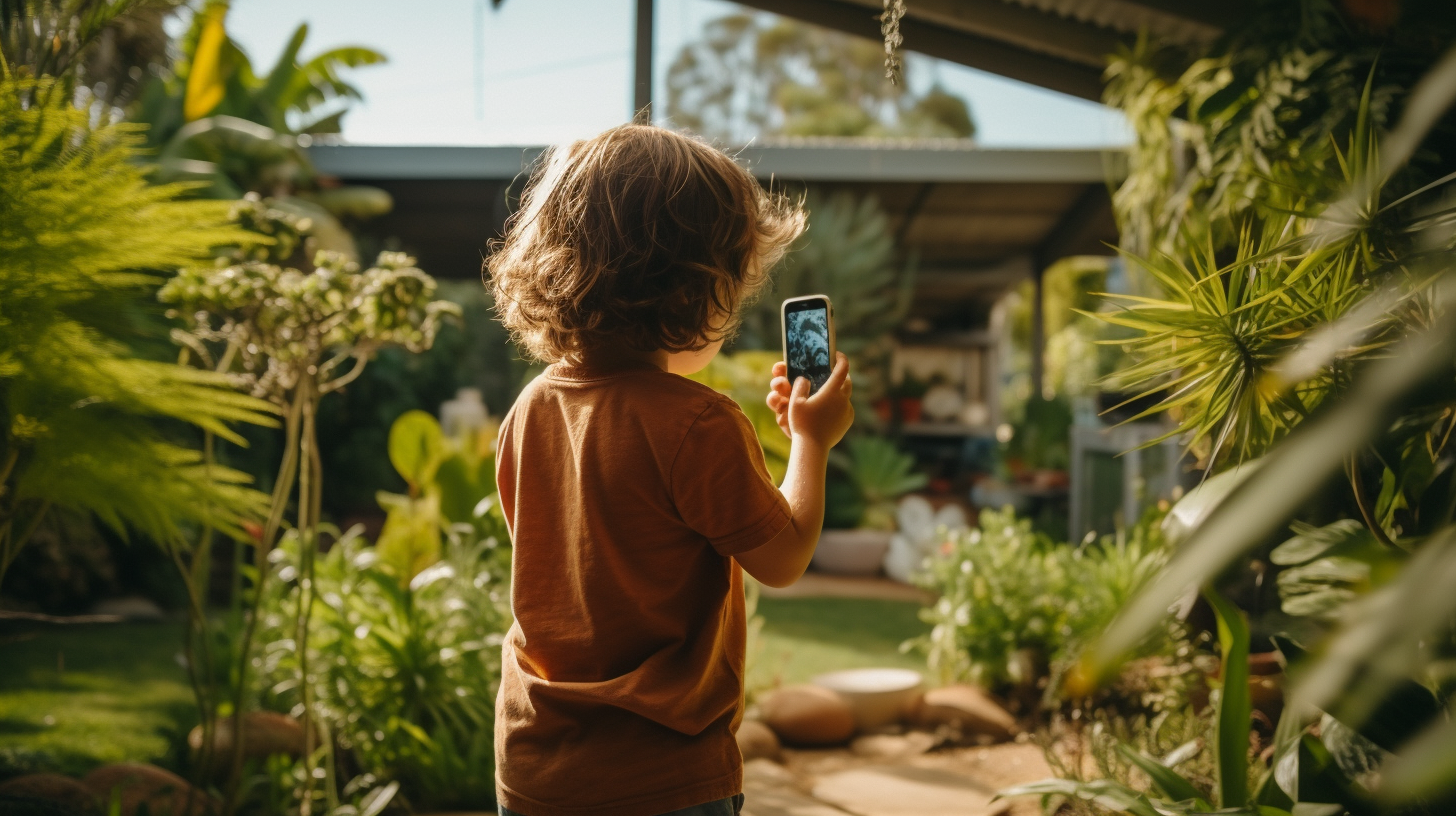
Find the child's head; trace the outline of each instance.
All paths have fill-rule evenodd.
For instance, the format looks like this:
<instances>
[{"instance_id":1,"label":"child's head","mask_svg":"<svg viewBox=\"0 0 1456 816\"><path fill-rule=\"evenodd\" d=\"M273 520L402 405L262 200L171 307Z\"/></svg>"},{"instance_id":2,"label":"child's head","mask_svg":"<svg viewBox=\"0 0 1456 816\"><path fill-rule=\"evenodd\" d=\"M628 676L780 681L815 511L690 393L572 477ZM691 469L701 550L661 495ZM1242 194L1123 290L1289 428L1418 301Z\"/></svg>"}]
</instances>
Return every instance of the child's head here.
<instances>
[{"instance_id":1,"label":"child's head","mask_svg":"<svg viewBox=\"0 0 1456 816\"><path fill-rule=\"evenodd\" d=\"M641 352L699 350L720 341L736 328L739 307L766 282L769 271L804 228L803 210L783 197L765 192L747 171L722 152L692 137L653 126L623 125L584 141L552 149L542 158L522 198L522 206L486 264L501 320L532 355L550 361L577 359L595 349L626 348Z\"/></svg>"}]
</instances>

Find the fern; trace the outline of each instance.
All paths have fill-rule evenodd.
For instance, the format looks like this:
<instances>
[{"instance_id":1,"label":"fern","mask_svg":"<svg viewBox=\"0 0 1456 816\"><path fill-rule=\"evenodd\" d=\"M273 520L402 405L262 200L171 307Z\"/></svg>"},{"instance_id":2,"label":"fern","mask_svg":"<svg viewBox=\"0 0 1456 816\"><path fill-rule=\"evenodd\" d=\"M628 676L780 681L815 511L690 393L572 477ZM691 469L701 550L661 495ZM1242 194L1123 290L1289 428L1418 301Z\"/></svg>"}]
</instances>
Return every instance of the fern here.
<instances>
[{"instance_id":1,"label":"fern","mask_svg":"<svg viewBox=\"0 0 1456 816\"><path fill-rule=\"evenodd\" d=\"M53 506L88 512L122 534L137 533L167 545L183 545L188 525L210 524L235 536L266 507L266 497L248 487L245 474L204 462L202 455L167 438L162 425L177 420L240 442L231 423L272 424L270 405L236 392L222 375L135 357L129 345L142 339L126 316L149 297L160 273L208 256L212 247L239 241L239 230L229 225L227 203L181 200L182 185L149 186L137 162L141 135L135 126L90 120L54 80L0 79L0 479L0 579L33 525Z\"/></svg>"}]
</instances>

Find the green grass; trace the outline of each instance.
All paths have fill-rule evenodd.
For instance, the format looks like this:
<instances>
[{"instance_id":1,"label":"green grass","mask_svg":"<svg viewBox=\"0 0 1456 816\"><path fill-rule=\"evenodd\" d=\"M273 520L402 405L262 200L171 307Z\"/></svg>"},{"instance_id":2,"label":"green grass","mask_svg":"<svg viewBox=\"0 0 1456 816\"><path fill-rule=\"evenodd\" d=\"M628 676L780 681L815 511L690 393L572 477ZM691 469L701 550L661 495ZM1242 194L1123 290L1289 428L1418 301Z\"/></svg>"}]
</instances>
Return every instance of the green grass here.
<instances>
[{"instance_id":1,"label":"green grass","mask_svg":"<svg viewBox=\"0 0 1456 816\"><path fill-rule=\"evenodd\" d=\"M900 653L901 642L928 633L930 626L918 619L918 603L887 600L841 598L761 598L759 602L758 611L765 620L754 655L750 655L747 684L752 691L777 685L805 682L821 673L843 669L871 667L899 667L925 672L925 657L919 652Z\"/></svg>"},{"instance_id":2,"label":"green grass","mask_svg":"<svg viewBox=\"0 0 1456 816\"><path fill-rule=\"evenodd\" d=\"M0 777L23 770L52 769L79 774L97 764L127 760L173 762L186 730L196 719L193 699L177 657L181 649L182 627L171 622L37 628L24 633L0 635ZM902 667L924 671L923 655L898 651L902 641L928 632L928 625L917 619L918 605L906 602L836 598L761 598L758 610L766 620L748 671L750 690L806 681L819 673L857 667Z\"/></svg>"},{"instance_id":3,"label":"green grass","mask_svg":"<svg viewBox=\"0 0 1456 816\"><path fill-rule=\"evenodd\" d=\"M22 633L0 635L0 775L31 769L54 769L77 774L97 764L127 760L156 761L173 757L185 731L196 719L192 694L177 656L181 649L182 626L170 623L131 623L41 628Z\"/></svg>"}]
</instances>

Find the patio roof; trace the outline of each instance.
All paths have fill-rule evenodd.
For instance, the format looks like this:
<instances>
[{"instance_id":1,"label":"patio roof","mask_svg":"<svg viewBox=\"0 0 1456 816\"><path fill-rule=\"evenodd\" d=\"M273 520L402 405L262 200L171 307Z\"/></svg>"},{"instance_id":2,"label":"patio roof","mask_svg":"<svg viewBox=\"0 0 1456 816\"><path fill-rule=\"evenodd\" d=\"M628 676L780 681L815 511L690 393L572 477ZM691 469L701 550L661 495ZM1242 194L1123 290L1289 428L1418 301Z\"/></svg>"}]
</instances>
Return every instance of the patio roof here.
<instances>
[{"instance_id":1,"label":"patio roof","mask_svg":"<svg viewBox=\"0 0 1456 816\"><path fill-rule=\"evenodd\" d=\"M1220 35L1230 24L1246 17L1253 0L952 0L910 0L900 26L904 49L955 62L1090 100L1100 100L1103 87L1101 77L1108 55L1135 42L1139 32L1145 30L1163 42L1195 47ZM741 4L876 40L881 38L879 19L883 0L738 0Z\"/></svg>"},{"instance_id":2,"label":"patio roof","mask_svg":"<svg viewBox=\"0 0 1456 816\"><path fill-rule=\"evenodd\" d=\"M811 139L752 145L736 154L759 178L793 190L810 185L827 192L842 190L876 197L886 211L899 248L918 259L919 275L913 314L948 332L980 328L992 304L1011 286L1059 258L1074 254L1110 254L1105 244L1117 241L1106 188L1124 173L1125 154L1116 150L1002 150L977 148L958 140L870 141ZM405 249L419 256L423 268L442 278L477 277L488 240L498 237L528 171L542 147L314 146L309 150L319 170L347 181L381 186L395 196L395 211L365 225L366 232L399 239Z\"/></svg>"}]
</instances>

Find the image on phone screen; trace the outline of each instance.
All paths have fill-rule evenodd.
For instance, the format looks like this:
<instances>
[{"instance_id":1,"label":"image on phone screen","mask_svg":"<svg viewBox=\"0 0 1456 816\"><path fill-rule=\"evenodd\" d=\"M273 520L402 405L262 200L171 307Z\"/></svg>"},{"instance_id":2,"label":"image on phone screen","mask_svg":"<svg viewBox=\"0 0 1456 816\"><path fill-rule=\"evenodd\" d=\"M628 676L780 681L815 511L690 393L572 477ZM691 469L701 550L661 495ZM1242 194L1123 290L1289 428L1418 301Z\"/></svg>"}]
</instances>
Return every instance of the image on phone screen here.
<instances>
[{"instance_id":1,"label":"image on phone screen","mask_svg":"<svg viewBox=\"0 0 1456 816\"><path fill-rule=\"evenodd\" d=\"M817 392L831 375L827 308L821 307L785 312L786 363L791 384L801 376L808 378L811 382L811 393Z\"/></svg>"}]
</instances>

